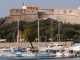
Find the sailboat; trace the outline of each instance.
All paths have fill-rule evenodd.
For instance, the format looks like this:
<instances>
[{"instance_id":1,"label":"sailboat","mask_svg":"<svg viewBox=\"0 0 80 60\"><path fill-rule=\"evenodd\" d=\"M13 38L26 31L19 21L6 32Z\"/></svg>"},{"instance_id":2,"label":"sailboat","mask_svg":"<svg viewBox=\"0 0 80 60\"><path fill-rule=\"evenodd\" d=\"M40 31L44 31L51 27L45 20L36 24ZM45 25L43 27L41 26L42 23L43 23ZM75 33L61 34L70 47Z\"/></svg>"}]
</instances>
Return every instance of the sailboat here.
<instances>
[{"instance_id":1,"label":"sailboat","mask_svg":"<svg viewBox=\"0 0 80 60\"><path fill-rule=\"evenodd\" d=\"M17 35L18 33L17 38L17 50L18 50L20 51L17 51L16 56L17 57L23 57L21 56L26 57L24 56L29 57L35 57L35 54L30 51L25 51L21 53L21 52L19 49L19 43L20 37L19 24L19 20L18 23L18 29L17 33L18 31Z\"/></svg>"},{"instance_id":2,"label":"sailboat","mask_svg":"<svg viewBox=\"0 0 80 60\"><path fill-rule=\"evenodd\" d=\"M18 28L17 35L18 33L17 38L17 50L19 49L19 42L20 36L19 25L19 19L18 22ZM15 53L16 57L22 57L22 53L19 51L17 51L16 54Z\"/></svg>"},{"instance_id":3,"label":"sailboat","mask_svg":"<svg viewBox=\"0 0 80 60\"><path fill-rule=\"evenodd\" d=\"M11 46L9 49L4 49L6 48L0 49L1 53L0 56L3 56L8 57L6 56L11 57L13 56L20 57L22 56L22 53L18 51L14 54L13 55L14 49L15 48ZM17 38L17 49L16 50L20 49L19 48L19 37L20 39L19 34L20 34L19 29L19 19L18 22L18 29L17 33L18 31L17 35L18 33Z\"/></svg>"},{"instance_id":4,"label":"sailboat","mask_svg":"<svg viewBox=\"0 0 80 60\"><path fill-rule=\"evenodd\" d=\"M40 52L40 43L39 45L40 41L39 32L39 19L38 22L38 54L37 52L36 57L48 57L50 55L46 52Z\"/></svg>"}]
</instances>

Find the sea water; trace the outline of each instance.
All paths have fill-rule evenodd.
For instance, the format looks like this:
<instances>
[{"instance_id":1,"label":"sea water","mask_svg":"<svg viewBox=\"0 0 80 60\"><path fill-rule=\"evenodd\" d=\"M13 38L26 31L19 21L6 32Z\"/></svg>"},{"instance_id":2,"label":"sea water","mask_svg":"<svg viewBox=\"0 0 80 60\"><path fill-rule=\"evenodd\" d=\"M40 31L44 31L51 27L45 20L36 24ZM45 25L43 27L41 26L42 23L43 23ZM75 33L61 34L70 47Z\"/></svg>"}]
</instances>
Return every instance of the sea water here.
<instances>
[{"instance_id":1,"label":"sea water","mask_svg":"<svg viewBox=\"0 0 80 60\"><path fill-rule=\"evenodd\" d=\"M0 60L80 60L80 57L73 58L75 57L71 58L52 58L54 57L50 58L46 57L42 58L38 58L28 57L0 57Z\"/></svg>"}]
</instances>

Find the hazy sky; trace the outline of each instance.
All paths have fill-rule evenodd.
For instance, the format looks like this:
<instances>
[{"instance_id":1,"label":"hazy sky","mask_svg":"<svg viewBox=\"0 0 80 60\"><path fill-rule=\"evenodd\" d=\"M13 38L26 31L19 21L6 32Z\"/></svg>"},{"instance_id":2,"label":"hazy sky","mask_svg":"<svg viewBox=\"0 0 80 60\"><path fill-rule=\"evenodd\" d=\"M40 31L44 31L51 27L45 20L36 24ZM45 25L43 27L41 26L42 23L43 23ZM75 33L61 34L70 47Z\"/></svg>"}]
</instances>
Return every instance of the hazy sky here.
<instances>
[{"instance_id":1,"label":"hazy sky","mask_svg":"<svg viewBox=\"0 0 80 60\"><path fill-rule=\"evenodd\" d=\"M42 8L46 9L51 8L49 9L54 9L58 7L65 8L66 9L70 8L68 9L72 8L70 9L74 8L72 9L77 9L80 5L80 0L0 0L0 17L4 17L9 15L9 9L11 8L15 8L13 7L18 8L22 8L24 2L26 6L27 5L35 5L39 7L41 9Z\"/></svg>"}]
</instances>

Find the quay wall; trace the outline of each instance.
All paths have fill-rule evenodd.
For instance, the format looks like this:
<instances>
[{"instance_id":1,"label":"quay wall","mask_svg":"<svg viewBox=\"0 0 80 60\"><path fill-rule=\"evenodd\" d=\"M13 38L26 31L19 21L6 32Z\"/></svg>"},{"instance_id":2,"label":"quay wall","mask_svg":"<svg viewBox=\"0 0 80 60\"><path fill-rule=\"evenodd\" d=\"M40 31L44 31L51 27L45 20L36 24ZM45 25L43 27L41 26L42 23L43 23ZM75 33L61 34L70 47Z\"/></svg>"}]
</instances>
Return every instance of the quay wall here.
<instances>
[{"instance_id":1,"label":"quay wall","mask_svg":"<svg viewBox=\"0 0 80 60\"><path fill-rule=\"evenodd\" d=\"M16 48L17 47L17 43L15 42L13 43L0 43L0 48L10 48L8 47L12 46ZM31 47L30 42L19 42L19 46L21 47L25 47L28 48L26 47ZM73 43L74 42L54 42L52 43L59 43L65 45L67 47L71 46ZM53 42L47 42L45 43L46 42L41 42L39 43L40 47L42 47L46 45L46 44L49 45L51 43ZM32 42L32 43L34 47L38 47L38 42Z\"/></svg>"}]
</instances>

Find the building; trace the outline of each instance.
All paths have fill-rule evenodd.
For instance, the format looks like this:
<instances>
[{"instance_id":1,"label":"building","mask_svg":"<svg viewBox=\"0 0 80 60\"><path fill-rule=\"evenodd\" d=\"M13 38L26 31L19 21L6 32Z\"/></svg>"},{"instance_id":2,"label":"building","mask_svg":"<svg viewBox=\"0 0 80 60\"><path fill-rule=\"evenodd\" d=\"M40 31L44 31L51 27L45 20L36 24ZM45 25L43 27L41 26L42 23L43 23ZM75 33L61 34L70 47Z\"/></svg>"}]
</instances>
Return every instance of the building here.
<instances>
[{"instance_id":1,"label":"building","mask_svg":"<svg viewBox=\"0 0 80 60\"><path fill-rule=\"evenodd\" d=\"M12 23L10 22L21 20L29 22L36 21L34 20L45 18L51 18L56 20L61 21L64 23L66 20L66 23L70 23L75 24L73 23L80 24L80 7L77 9L64 9L60 8L54 9L40 9L36 6L32 6L28 5L30 6L24 6L20 9L13 8L9 10L9 16L6 21L6 23Z\"/></svg>"},{"instance_id":2,"label":"building","mask_svg":"<svg viewBox=\"0 0 80 60\"><path fill-rule=\"evenodd\" d=\"M12 23L10 22L21 20L30 22L38 19L38 7L36 6L23 6L22 9L18 9L14 8L10 9L9 13L9 17L7 18L6 23Z\"/></svg>"}]
</instances>

